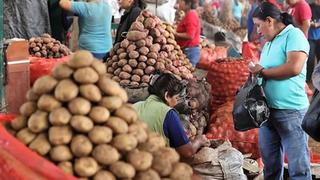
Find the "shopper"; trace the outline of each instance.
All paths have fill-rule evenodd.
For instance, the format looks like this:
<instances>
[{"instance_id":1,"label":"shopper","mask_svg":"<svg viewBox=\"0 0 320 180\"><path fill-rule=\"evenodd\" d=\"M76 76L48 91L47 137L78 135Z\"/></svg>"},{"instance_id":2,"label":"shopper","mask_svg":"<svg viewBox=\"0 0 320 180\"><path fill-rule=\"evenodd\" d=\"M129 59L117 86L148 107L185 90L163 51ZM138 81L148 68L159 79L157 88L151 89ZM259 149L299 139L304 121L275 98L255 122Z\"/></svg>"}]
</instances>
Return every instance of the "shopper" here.
<instances>
[{"instance_id":1,"label":"shopper","mask_svg":"<svg viewBox=\"0 0 320 180\"><path fill-rule=\"evenodd\" d=\"M186 15L185 16L180 22L177 27L177 32L175 33L175 37L177 42L183 50L184 52L187 56L193 66L195 67L199 60L200 56L200 49L199 45L200 41L200 36L201 26L199 17L196 11L196 10L192 8L195 6L193 0L179 0L179 9L184 11Z\"/></svg>"},{"instance_id":2,"label":"shopper","mask_svg":"<svg viewBox=\"0 0 320 180\"><path fill-rule=\"evenodd\" d=\"M146 122L149 128L153 131L158 133L163 136L166 140L168 145L176 149L179 154L183 157L188 159L202 146L208 141L204 135L198 137L192 142L190 142L183 127L178 114L173 108L177 105L178 101L181 100L181 95L185 88L181 82L172 74L165 73L160 75L155 75L151 80L150 85L148 89L150 96L144 101L134 104L139 116L142 120Z\"/></svg>"},{"instance_id":3,"label":"shopper","mask_svg":"<svg viewBox=\"0 0 320 180\"><path fill-rule=\"evenodd\" d=\"M311 82L311 78L313 70L314 70L315 62L319 62L320 58L320 0L315 0L314 3L310 4L311 9L312 13L312 19L311 26L309 31L308 38L310 46L310 51L308 60L307 65L307 82Z\"/></svg>"},{"instance_id":4,"label":"shopper","mask_svg":"<svg viewBox=\"0 0 320 180\"><path fill-rule=\"evenodd\" d=\"M233 0L232 11L233 15L238 22L240 23L243 9L243 5L242 2L241 2L238 0Z\"/></svg>"},{"instance_id":5,"label":"shopper","mask_svg":"<svg viewBox=\"0 0 320 180\"><path fill-rule=\"evenodd\" d=\"M310 27L310 22L312 15L310 7L308 3L304 0L286 0L287 4L292 8L290 11L290 13L293 17L295 25L299 27L304 33L307 38L308 36L308 31Z\"/></svg>"},{"instance_id":6,"label":"shopper","mask_svg":"<svg viewBox=\"0 0 320 180\"><path fill-rule=\"evenodd\" d=\"M249 70L266 80L264 89L268 104L270 108L270 118L259 130L259 144L264 166L264 179L278 180L282 179L283 173L283 166L284 154L285 152L288 160L289 175L291 180L310 180L311 178L309 155L307 137L301 126L303 118L309 105L308 99L304 90L306 71L306 61L308 57L309 49L309 45L307 40L302 31L292 25L293 21L291 16L287 13L281 13L279 9L274 5L264 1L256 10L253 14L255 26L257 24L258 32L262 34L267 41L262 50L260 58L260 63Z\"/></svg>"},{"instance_id":7,"label":"shopper","mask_svg":"<svg viewBox=\"0 0 320 180\"><path fill-rule=\"evenodd\" d=\"M115 39L114 44L120 42L124 39L126 38L126 34L129 30L130 27L132 23L136 21L137 17L139 16L141 12L145 7L145 3L141 0L119 0L119 4L120 8L125 10L124 14L121 17L119 25L117 29L117 31Z\"/></svg>"},{"instance_id":8,"label":"shopper","mask_svg":"<svg viewBox=\"0 0 320 180\"><path fill-rule=\"evenodd\" d=\"M111 22L112 16L112 12L111 8L109 4L100 0L88 0L88 2L76 2L68 0L60 0L59 5L64 9L72 12L79 17L79 48L90 51L97 59L101 59L105 56L107 52L109 52L112 47Z\"/></svg>"}]
</instances>

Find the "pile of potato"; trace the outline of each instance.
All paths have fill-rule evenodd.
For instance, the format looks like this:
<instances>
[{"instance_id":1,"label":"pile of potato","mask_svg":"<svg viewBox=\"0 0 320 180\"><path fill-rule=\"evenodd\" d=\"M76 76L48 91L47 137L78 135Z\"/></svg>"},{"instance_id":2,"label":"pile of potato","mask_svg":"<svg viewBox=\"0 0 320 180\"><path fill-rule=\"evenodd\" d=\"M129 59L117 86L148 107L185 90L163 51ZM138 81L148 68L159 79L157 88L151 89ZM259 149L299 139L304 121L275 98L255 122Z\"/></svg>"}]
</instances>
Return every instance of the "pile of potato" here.
<instances>
[{"instance_id":1,"label":"pile of potato","mask_svg":"<svg viewBox=\"0 0 320 180\"><path fill-rule=\"evenodd\" d=\"M20 111L21 115L11 122L11 128L16 131L15 135L20 141L39 154L46 157L66 172L83 179L104 180L126 179L141 180L158 180L162 179L183 180L191 179L193 171L189 165L180 162L178 153L173 149L166 146L166 141L159 135L147 130L146 124L139 120L137 114L131 105L127 103L128 98L126 92L114 81L109 78L106 73L106 66L101 62L97 60L87 51L77 51L66 64L60 64L55 67L51 76L44 76L38 79L26 95L28 101L21 106Z\"/></svg>"},{"instance_id":2,"label":"pile of potato","mask_svg":"<svg viewBox=\"0 0 320 180\"><path fill-rule=\"evenodd\" d=\"M173 27L170 25L162 23L160 19L147 11L142 11L135 22L131 26L126 38L121 42L116 44L110 52L110 56L107 62L107 72L112 74L112 79L124 86L129 86L134 88L139 87L147 87L150 80L150 75L154 74L156 71L173 73L184 79L188 79L193 77L192 74L193 68L186 56L180 48L180 47L175 40Z\"/></svg>"},{"instance_id":3,"label":"pile of potato","mask_svg":"<svg viewBox=\"0 0 320 180\"><path fill-rule=\"evenodd\" d=\"M42 34L41 37L35 37L30 39L29 42L29 50L30 54L37 57L48 58L59 58L70 55L72 53L71 52L65 45L61 44L61 42L53 38L48 34Z\"/></svg>"}]
</instances>

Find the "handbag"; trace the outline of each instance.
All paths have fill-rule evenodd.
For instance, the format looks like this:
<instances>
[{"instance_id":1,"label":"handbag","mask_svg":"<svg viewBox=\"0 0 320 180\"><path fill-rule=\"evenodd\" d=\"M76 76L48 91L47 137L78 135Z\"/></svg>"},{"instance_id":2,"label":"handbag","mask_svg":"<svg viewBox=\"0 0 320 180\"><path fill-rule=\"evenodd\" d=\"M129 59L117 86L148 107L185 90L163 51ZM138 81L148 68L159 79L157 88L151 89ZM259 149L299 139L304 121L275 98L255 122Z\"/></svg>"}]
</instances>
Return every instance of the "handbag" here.
<instances>
[{"instance_id":1,"label":"handbag","mask_svg":"<svg viewBox=\"0 0 320 180\"><path fill-rule=\"evenodd\" d=\"M317 141L320 141L320 95L319 90L316 89L307 112L304 117L302 124L302 127L307 134L311 137Z\"/></svg>"},{"instance_id":2,"label":"handbag","mask_svg":"<svg viewBox=\"0 0 320 180\"><path fill-rule=\"evenodd\" d=\"M257 77L250 74L246 82L240 89L236 95L234 104L233 115L234 126L235 130L240 131L246 131L251 129L260 127L269 119L270 113L269 107L268 107L263 87L265 84L265 80L263 80L262 85L259 85Z\"/></svg>"}]
</instances>

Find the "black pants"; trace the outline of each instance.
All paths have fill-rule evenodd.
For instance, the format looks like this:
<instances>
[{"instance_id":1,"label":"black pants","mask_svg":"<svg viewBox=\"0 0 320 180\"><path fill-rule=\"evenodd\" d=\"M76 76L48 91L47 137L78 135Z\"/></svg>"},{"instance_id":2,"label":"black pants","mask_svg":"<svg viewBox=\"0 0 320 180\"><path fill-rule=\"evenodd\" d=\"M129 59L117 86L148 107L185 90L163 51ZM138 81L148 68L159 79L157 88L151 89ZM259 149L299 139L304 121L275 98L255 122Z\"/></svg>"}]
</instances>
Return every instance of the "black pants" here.
<instances>
[{"instance_id":1,"label":"black pants","mask_svg":"<svg viewBox=\"0 0 320 180\"><path fill-rule=\"evenodd\" d=\"M319 61L320 59L320 39L318 40L309 40L310 47L309 58L308 56L307 67L307 76L306 78L307 82L311 82L312 78L312 74L315 66ZM315 63L316 61L317 63Z\"/></svg>"}]
</instances>

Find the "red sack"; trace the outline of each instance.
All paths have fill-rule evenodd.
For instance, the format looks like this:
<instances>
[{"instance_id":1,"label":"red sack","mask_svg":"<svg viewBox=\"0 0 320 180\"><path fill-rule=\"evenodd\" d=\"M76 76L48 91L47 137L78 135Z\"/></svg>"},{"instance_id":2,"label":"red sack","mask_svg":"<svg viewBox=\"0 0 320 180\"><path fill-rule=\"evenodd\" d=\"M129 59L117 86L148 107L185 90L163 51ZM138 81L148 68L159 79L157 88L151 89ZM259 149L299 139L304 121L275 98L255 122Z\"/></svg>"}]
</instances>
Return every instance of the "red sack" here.
<instances>
[{"instance_id":1,"label":"red sack","mask_svg":"<svg viewBox=\"0 0 320 180\"><path fill-rule=\"evenodd\" d=\"M6 130L0 122L0 179L3 180L11 179L16 180L76 180L76 178L63 172L63 171L52 163L40 156L36 153L29 149L23 144L10 134Z\"/></svg>"},{"instance_id":2,"label":"red sack","mask_svg":"<svg viewBox=\"0 0 320 180\"><path fill-rule=\"evenodd\" d=\"M197 64L197 68L203 69L206 70L209 68L210 62L215 61L216 59L216 54L212 48L203 48L202 50L201 48L200 58L199 62Z\"/></svg>"},{"instance_id":3,"label":"red sack","mask_svg":"<svg viewBox=\"0 0 320 180\"><path fill-rule=\"evenodd\" d=\"M227 48L223 46L216 46L214 50L214 51L216 54L216 59L223 59L228 57L228 48Z\"/></svg>"},{"instance_id":4,"label":"red sack","mask_svg":"<svg viewBox=\"0 0 320 180\"><path fill-rule=\"evenodd\" d=\"M247 59L254 62L254 63L258 63L259 62L260 54L258 48L258 46L253 43L249 42L243 42L242 47L242 54L243 58Z\"/></svg>"},{"instance_id":5,"label":"red sack","mask_svg":"<svg viewBox=\"0 0 320 180\"><path fill-rule=\"evenodd\" d=\"M29 57L30 61L30 81L31 85L40 77L46 75L50 75L53 68L56 64L68 61L69 60L69 56L67 56L60 58L50 59L35 57Z\"/></svg>"}]
</instances>

